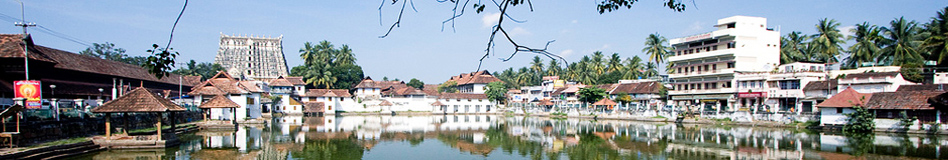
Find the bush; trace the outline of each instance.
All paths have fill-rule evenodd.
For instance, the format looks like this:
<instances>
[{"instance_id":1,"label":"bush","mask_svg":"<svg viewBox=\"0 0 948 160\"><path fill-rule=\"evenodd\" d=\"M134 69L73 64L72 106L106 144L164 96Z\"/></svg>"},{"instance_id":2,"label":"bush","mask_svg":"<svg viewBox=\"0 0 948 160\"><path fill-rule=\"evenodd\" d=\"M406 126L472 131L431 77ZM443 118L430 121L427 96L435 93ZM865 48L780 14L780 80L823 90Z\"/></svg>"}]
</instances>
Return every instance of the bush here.
<instances>
[{"instance_id":1,"label":"bush","mask_svg":"<svg viewBox=\"0 0 948 160\"><path fill-rule=\"evenodd\" d=\"M907 113L904 111L903 110L900 114L899 123L900 128L904 130L908 130L914 123L917 119L918 118L914 116L912 117L908 117Z\"/></svg>"},{"instance_id":2,"label":"bush","mask_svg":"<svg viewBox=\"0 0 948 160\"><path fill-rule=\"evenodd\" d=\"M855 111L852 113L843 114L847 117L847 123L843 127L843 133L867 133L872 132L875 128L874 117L875 119L875 114L869 112L865 109L859 106L855 106L854 109Z\"/></svg>"}]
</instances>

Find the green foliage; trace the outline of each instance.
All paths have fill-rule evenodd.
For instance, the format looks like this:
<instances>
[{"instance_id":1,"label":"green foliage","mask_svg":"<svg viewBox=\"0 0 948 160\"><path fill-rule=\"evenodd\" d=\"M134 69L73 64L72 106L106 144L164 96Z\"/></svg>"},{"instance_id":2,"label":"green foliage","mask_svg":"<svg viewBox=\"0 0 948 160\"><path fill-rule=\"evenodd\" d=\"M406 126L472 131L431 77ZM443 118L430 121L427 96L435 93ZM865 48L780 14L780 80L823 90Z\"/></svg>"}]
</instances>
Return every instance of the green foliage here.
<instances>
[{"instance_id":1,"label":"green foliage","mask_svg":"<svg viewBox=\"0 0 948 160\"><path fill-rule=\"evenodd\" d=\"M872 132L875 128L875 124L874 120L875 118L875 114L871 113L866 109L860 106L856 106L852 109L856 110L852 113L848 113L844 114L847 118L847 123L843 127L843 133L868 133Z\"/></svg>"},{"instance_id":2,"label":"green foliage","mask_svg":"<svg viewBox=\"0 0 948 160\"><path fill-rule=\"evenodd\" d=\"M338 49L334 48L331 42L323 40L317 46L309 42L304 43L304 47L299 50L300 56L304 61L303 65L291 68L290 76L302 76L305 82L319 88L343 89L347 89L359 83L364 76L362 68L356 63L356 59L351 48L345 45Z\"/></svg>"},{"instance_id":3,"label":"green foliage","mask_svg":"<svg viewBox=\"0 0 948 160\"><path fill-rule=\"evenodd\" d=\"M903 130L908 130L914 123L917 119L915 116L909 117L905 111L901 111L903 112L900 112L899 125Z\"/></svg>"},{"instance_id":4,"label":"green foliage","mask_svg":"<svg viewBox=\"0 0 948 160\"><path fill-rule=\"evenodd\" d=\"M140 65L145 68L152 74L157 78L160 79L170 74L170 72L174 69L175 59L179 53L170 48L159 48L158 44L153 44L153 49L147 50L151 55L147 57L146 63Z\"/></svg>"},{"instance_id":5,"label":"green foliage","mask_svg":"<svg viewBox=\"0 0 948 160\"><path fill-rule=\"evenodd\" d=\"M503 102L506 100L506 94L507 90L506 87L503 82L491 82L487 84L487 89L485 93L490 101L498 103Z\"/></svg>"},{"instance_id":6,"label":"green foliage","mask_svg":"<svg viewBox=\"0 0 948 160\"><path fill-rule=\"evenodd\" d=\"M147 57L137 56L132 57L125 54L126 50L121 48L116 48L114 44L106 42L102 44L97 43L93 43L93 47L90 47L80 52L79 54L98 58L120 62L133 65L140 66L146 63Z\"/></svg>"},{"instance_id":7,"label":"green foliage","mask_svg":"<svg viewBox=\"0 0 948 160\"><path fill-rule=\"evenodd\" d=\"M631 101L632 103L632 98L629 94L625 93L620 93L616 96L615 101L617 102L624 105L629 104Z\"/></svg>"},{"instance_id":8,"label":"green foliage","mask_svg":"<svg viewBox=\"0 0 948 160\"><path fill-rule=\"evenodd\" d=\"M424 86L424 82L420 81L420 80L413 78L406 84L406 85L419 89L423 89Z\"/></svg>"},{"instance_id":9,"label":"green foliage","mask_svg":"<svg viewBox=\"0 0 948 160\"><path fill-rule=\"evenodd\" d=\"M610 12L615 11L623 7L627 9L631 9L634 4L639 0L603 0L597 5L597 9L600 14L602 14L606 12ZM686 6L681 0L665 0L663 5L668 8L678 12L681 12L685 10Z\"/></svg>"},{"instance_id":10,"label":"green foliage","mask_svg":"<svg viewBox=\"0 0 948 160\"><path fill-rule=\"evenodd\" d=\"M606 92L604 89L595 87L583 87L585 88L580 88L580 89L577 94L578 94L579 101L587 103L593 103L600 100L606 96Z\"/></svg>"},{"instance_id":11,"label":"green foliage","mask_svg":"<svg viewBox=\"0 0 948 160\"><path fill-rule=\"evenodd\" d=\"M642 49L642 53L643 52L649 55L649 63L653 62L659 64L665 61L666 57L671 53L672 48L667 46L668 42L666 38L656 33L650 35L646 38L645 45L646 47Z\"/></svg>"},{"instance_id":12,"label":"green foliage","mask_svg":"<svg viewBox=\"0 0 948 160\"><path fill-rule=\"evenodd\" d=\"M867 133L843 133L846 138L846 146L852 149L852 150L849 154L856 156L861 156L868 153L872 150L875 145L873 144L875 136L874 134L866 132Z\"/></svg>"},{"instance_id":13,"label":"green foliage","mask_svg":"<svg viewBox=\"0 0 948 160\"><path fill-rule=\"evenodd\" d=\"M928 122L930 123L925 123L930 127L925 130L929 133L927 134L936 134L940 131L941 125L940 123L936 122Z\"/></svg>"},{"instance_id":14,"label":"green foliage","mask_svg":"<svg viewBox=\"0 0 948 160\"><path fill-rule=\"evenodd\" d=\"M198 63L194 60L190 60L186 65L186 68L184 67L172 71L172 73L181 75L194 76L200 76L204 79L208 79L210 78L220 71L223 71L224 69L220 64L204 62Z\"/></svg>"},{"instance_id":15,"label":"green foliage","mask_svg":"<svg viewBox=\"0 0 948 160\"><path fill-rule=\"evenodd\" d=\"M437 90L442 93L455 93L458 91L457 87L457 83L454 81L448 81L444 83L443 83L438 86Z\"/></svg>"}]
</instances>

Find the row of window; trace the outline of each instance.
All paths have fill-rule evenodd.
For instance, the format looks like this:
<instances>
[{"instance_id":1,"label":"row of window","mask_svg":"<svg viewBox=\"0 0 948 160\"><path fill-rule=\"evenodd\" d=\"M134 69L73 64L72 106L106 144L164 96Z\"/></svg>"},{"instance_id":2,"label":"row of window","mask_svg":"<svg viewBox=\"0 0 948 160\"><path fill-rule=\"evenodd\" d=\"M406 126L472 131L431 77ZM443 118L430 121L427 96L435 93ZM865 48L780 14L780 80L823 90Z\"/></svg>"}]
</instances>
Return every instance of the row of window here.
<instances>
[{"instance_id":1,"label":"row of window","mask_svg":"<svg viewBox=\"0 0 948 160\"><path fill-rule=\"evenodd\" d=\"M702 83L682 84L677 84L676 86L676 90L692 90L711 89L726 88L730 88L732 87L731 82L710 82L706 83Z\"/></svg>"},{"instance_id":2,"label":"row of window","mask_svg":"<svg viewBox=\"0 0 948 160\"><path fill-rule=\"evenodd\" d=\"M715 51L718 50L718 45L713 45L709 46L699 47L684 49L676 51L676 56L686 55L700 53L704 51L705 52ZM730 42L726 44L726 48L730 49L731 48L736 48L736 42Z\"/></svg>"},{"instance_id":3,"label":"row of window","mask_svg":"<svg viewBox=\"0 0 948 160\"><path fill-rule=\"evenodd\" d=\"M469 112L471 105L464 105L464 112ZM461 105L453 105L454 112L458 112L459 110L459 106ZM490 112L491 110L491 105L484 105L486 106L485 110L486 108L485 112ZM475 105L474 112L479 111L481 107L481 105ZM443 109L447 106L442 106L442 110Z\"/></svg>"},{"instance_id":4,"label":"row of window","mask_svg":"<svg viewBox=\"0 0 948 160\"><path fill-rule=\"evenodd\" d=\"M707 64L702 66L700 65L696 66L682 67L676 67L677 73L683 73L696 72L701 73L701 71L718 71L718 64ZM725 65L728 69L733 68L735 68L735 62L729 62Z\"/></svg>"}]
</instances>

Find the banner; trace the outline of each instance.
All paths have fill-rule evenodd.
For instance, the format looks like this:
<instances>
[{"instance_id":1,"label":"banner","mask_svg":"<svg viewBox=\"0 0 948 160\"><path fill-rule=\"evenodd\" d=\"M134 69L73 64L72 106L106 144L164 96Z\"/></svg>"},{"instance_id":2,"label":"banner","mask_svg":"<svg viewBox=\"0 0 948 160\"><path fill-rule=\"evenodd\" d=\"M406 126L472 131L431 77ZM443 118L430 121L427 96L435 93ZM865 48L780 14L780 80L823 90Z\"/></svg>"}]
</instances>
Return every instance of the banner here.
<instances>
[{"instance_id":1,"label":"banner","mask_svg":"<svg viewBox=\"0 0 948 160\"><path fill-rule=\"evenodd\" d=\"M39 109L42 107L41 96L41 82L33 80L26 80L22 81L14 81L15 98L23 98L26 100L25 109Z\"/></svg>"}]
</instances>

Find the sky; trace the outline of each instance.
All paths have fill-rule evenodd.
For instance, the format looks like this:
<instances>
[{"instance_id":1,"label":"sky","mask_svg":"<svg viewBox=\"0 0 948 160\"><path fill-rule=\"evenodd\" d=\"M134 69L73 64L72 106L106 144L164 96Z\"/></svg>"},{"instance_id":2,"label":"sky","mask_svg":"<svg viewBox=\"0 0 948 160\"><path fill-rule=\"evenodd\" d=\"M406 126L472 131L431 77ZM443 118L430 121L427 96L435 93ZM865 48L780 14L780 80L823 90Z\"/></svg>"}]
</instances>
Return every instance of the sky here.
<instances>
[{"instance_id":1,"label":"sky","mask_svg":"<svg viewBox=\"0 0 948 160\"><path fill-rule=\"evenodd\" d=\"M484 55L492 26L496 23L497 9L488 7L479 15L469 8L453 25L441 23L452 16L454 5L430 0L413 2L405 10L400 24L385 38L380 38L397 19L402 0L394 6L389 0L366 0L258 1L236 0L232 1L190 1L175 29L171 47L182 54L177 59L181 67L185 61L213 62L218 50L220 34L265 37L283 37L283 49L289 68L300 65L299 50L305 42L329 41L337 47L348 45L353 51L366 76L378 79L385 77L407 81L413 77L432 85L443 82L455 75L476 71L479 58ZM662 5L662 0L638 1L633 8L599 14L595 7L600 0L575 0L571 1L534 1L532 12L529 6L518 6L508 9L508 15L522 23L504 21L503 26L517 43L541 49L548 41L556 40L548 46L548 51L565 57L568 61L573 62L595 51L602 51L608 56L615 52L624 58L633 56L648 57L642 51L647 35L657 33L669 39L713 31L717 19L738 15L762 17L767 18L768 27L780 30L782 36L795 30L807 34L814 34L817 21L824 18L835 19L843 32L862 22L883 26L899 17L925 23L948 5L948 1L938 0L896 1L871 0L861 1L788 0L778 1L745 0L723 1L710 1L704 0L686 1L687 9L683 12L675 12ZM35 23L45 28L29 28L36 44L77 53L96 43L113 43L131 56L146 56L152 44L166 45L175 20L185 1L133 1L103 0L91 1L23 0L26 21ZM514 52L511 44L498 37L492 54L483 62L482 70L496 71L527 66L536 53L519 53L508 62L500 61ZM23 29L12 24L21 17L20 2L13 0L0 0L0 34L21 34Z\"/></svg>"}]
</instances>

